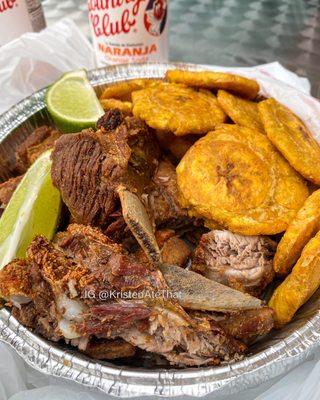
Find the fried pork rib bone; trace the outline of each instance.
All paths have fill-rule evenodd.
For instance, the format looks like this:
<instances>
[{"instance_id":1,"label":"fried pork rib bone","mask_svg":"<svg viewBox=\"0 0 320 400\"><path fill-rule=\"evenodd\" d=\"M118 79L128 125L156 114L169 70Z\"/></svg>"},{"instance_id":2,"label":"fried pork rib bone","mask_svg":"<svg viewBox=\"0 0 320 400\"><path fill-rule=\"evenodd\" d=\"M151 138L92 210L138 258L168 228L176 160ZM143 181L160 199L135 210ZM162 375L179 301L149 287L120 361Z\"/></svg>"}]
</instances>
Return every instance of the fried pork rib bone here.
<instances>
[{"instance_id":1,"label":"fried pork rib bone","mask_svg":"<svg viewBox=\"0 0 320 400\"><path fill-rule=\"evenodd\" d=\"M284 231L309 194L304 181L279 153L275 149L266 136L258 131L249 128L226 124L220 126L213 132L209 132L205 137L200 139L190 148L181 161L177 168L177 181L181 194L180 205L188 209L190 215L205 219L206 225L210 228L213 220L234 232L247 235L274 234Z\"/></svg>"},{"instance_id":2,"label":"fried pork rib bone","mask_svg":"<svg viewBox=\"0 0 320 400\"><path fill-rule=\"evenodd\" d=\"M157 265L163 274L167 283L172 291L180 293L179 302L182 306L189 309L200 310L226 312L232 312L257 308L260 308L262 304L260 300L248 295L232 289L219 283L210 280L194 272L172 265L163 264L163 254L161 253L145 208L137 196L126 189L122 187L120 196L123 212L123 217L141 246L148 258Z\"/></svg>"},{"instance_id":3,"label":"fried pork rib bone","mask_svg":"<svg viewBox=\"0 0 320 400\"><path fill-rule=\"evenodd\" d=\"M236 359L246 350L246 346L229 335L216 323L205 318L192 319L175 300L163 294L169 289L161 273L150 264L137 263L135 259L124 254L121 246L113 243L105 236L93 228L77 225L70 225L67 231L58 234L53 245L42 237L35 238L28 249L26 262L15 261L4 268L0 273L0 295L10 301L20 304L20 316L26 307L40 307L35 303L43 291L41 315L39 311L35 331L41 323L41 333L50 338L66 338L73 341L84 342L93 335L104 338L121 338L133 345L148 351L163 355L173 364L188 365L218 364L222 360ZM102 300L101 293L106 292L118 294L106 301ZM143 294L139 297L120 298L120 293ZM51 332L47 335L44 326Z\"/></svg>"},{"instance_id":4,"label":"fried pork rib bone","mask_svg":"<svg viewBox=\"0 0 320 400\"><path fill-rule=\"evenodd\" d=\"M142 204L138 197L127 190L123 189L120 197L124 212L124 218L138 240L141 235L146 239L141 244L145 252L150 259L157 263L168 285L173 292L180 293L179 300L180 305L192 311L192 317L205 316L214 320L235 338L249 342L261 335L268 333L274 327L273 310L267 307L262 307L262 303L257 299L210 280L198 274L173 265L164 264L160 261L165 259L163 252L159 252L158 246L154 237L152 228ZM275 249L275 244L266 238L261 238L261 246L257 245L258 249L266 245L266 256ZM269 275L273 275L271 263L266 261L262 273L265 279L260 283L265 286ZM257 275L261 275L261 261L253 274L256 283Z\"/></svg>"},{"instance_id":5,"label":"fried pork rib bone","mask_svg":"<svg viewBox=\"0 0 320 400\"><path fill-rule=\"evenodd\" d=\"M232 233L228 231L215 230L203 235L198 246L195 251L192 265L192 269L215 281L258 297L262 295L266 287L273 279L274 275L272 262L276 248L276 243L266 236L245 236Z\"/></svg>"},{"instance_id":6,"label":"fried pork rib bone","mask_svg":"<svg viewBox=\"0 0 320 400\"><path fill-rule=\"evenodd\" d=\"M122 184L132 188L139 193L143 192L145 187L149 182L157 165L158 149L155 138L144 123L132 117L126 117L118 110L110 110L98 122L99 131L95 132L89 129L77 134L64 135L57 142L52 155L52 181L61 193L63 200L68 207L75 222L85 224L103 227L107 224L109 215L116 210L118 197L116 191L117 187Z\"/></svg>"}]
</instances>

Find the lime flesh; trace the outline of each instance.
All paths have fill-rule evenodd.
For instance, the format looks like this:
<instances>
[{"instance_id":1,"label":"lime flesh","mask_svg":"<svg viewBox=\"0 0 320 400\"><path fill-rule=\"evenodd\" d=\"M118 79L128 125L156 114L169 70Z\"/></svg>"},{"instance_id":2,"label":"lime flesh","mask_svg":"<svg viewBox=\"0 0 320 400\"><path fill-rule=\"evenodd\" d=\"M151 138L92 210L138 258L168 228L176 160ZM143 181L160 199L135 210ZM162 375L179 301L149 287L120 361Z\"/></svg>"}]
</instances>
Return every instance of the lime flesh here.
<instances>
[{"instance_id":1,"label":"lime flesh","mask_svg":"<svg viewBox=\"0 0 320 400\"><path fill-rule=\"evenodd\" d=\"M73 132L78 132L85 128L94 127L97 121L104 113L103 109L97 97L93 88L88 80L84 70L65 73L61 78L48 88L45 99L47 108L56 125L61 131L66 133Z\"/></svg>"},{"instance_id":2,"label":"lime flesh","mask_svg":"<svg viewBox=\"0 0 320 400\"><path fill-rule=\"evenodd\" d=\"M51 149L41 155L28 170L12 196L10 201L0 219L0 269L16 258L25 258L27 248L36 235L44 235L48 240L52 239L57 227L59 221L61 209L61 197L59 192L53 185L51 179L51 158L50 160Z\"/></svg>"}]
</instances>

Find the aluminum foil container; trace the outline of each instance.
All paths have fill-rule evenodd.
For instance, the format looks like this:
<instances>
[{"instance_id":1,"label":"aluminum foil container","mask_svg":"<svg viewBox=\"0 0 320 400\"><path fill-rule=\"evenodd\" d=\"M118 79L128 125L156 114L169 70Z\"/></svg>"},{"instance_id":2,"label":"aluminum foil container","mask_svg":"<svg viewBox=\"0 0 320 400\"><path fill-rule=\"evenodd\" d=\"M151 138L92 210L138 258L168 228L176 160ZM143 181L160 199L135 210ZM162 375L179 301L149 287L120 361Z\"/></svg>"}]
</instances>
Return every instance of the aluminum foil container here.
<instances>
[{"instance_id":1,"label":"aluminum foil container","mask_svg":"<svg viewBox=\"0 0 320 400\"><path fill-rule=\"evenodd\" d=\"M23 358L32 367L46 374L71 380L115 396L128 397L148 395L169 396L187 395L192 396L203 396L213 392L227 394L231 394L252 386L257 385L291 369L306 359L320 343L320 309L319 293L316 293L313 297L298 313L293 321L282 329L271 333L253 345L248 356L241 361L214 367L187 368L183 369L140 368L114 364L107 362L97 362L67 347L50 342L32 333L11 316L9 310L5 309L0 310L0 340L10 344ZM45 90L41 90L15 106L0 117L0 182L12 176L15 149L36 126L52 123L45 107L44 100ZM168 68L174 68L177 64L150 64L146 65L113 66L89 72L89 79L99 94L105 84L137 77L162 77ZM279 97L286 90L288 102L292 97L288 93L296 90L273 82L271 90L274 97ZM268 82L257 76L263 91L268 92ZM316 99L298 92L300 100L304 97L315 106ZM201 69L200 66L181 64L184 68ZM299 103L296 108L300 109Z\"/></svg>"}]
</instances>

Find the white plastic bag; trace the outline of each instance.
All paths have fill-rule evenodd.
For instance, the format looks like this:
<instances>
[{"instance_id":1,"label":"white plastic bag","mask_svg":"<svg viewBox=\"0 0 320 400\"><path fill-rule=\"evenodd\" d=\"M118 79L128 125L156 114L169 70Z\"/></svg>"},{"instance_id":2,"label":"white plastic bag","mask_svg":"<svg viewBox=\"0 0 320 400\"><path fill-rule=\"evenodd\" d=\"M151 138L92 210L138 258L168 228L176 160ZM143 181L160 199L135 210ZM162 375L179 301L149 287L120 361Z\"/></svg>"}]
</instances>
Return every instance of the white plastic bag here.
<instances>
[{"instance_id":1,"label":"white plastic bag","mask_svg":"<svg viewBox=\"0 0 320 400\"><path fill-rule=\"evenodd\" d=\"M95 59L93 49L89 42L71 19L64 19L42 31L39 33L28 33L0 48L0 114L7 110L16 103L39 89L49 85L65 72L75 69L82 68L91 69L95 68Z\"/></svg>"}]
</instances>

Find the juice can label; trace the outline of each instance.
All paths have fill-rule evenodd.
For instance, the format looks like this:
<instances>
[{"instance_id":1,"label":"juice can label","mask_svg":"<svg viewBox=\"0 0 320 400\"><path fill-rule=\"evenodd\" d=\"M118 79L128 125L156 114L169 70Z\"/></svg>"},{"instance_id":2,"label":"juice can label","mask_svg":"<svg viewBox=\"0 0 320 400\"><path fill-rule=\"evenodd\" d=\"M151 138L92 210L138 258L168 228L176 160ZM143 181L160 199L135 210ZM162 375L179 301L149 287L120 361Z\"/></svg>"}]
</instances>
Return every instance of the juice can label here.
<instances>
[{"instance_id":1,"label":"juice can label","mask_svg":"<svg viewBox=\"0 0 320 400\"><path fill-rule=\"evenodd\" d=\"M167 0L88 0L89 17L93 40L97 58L98 66L109 64L151 62L166 62L168 59L168 7Z\"/></svg>"}]
</instances>

